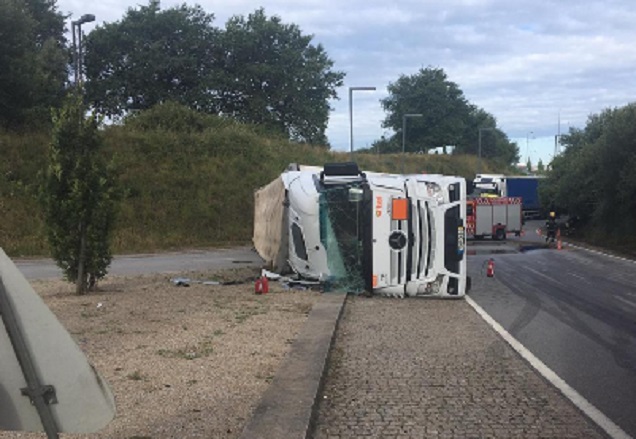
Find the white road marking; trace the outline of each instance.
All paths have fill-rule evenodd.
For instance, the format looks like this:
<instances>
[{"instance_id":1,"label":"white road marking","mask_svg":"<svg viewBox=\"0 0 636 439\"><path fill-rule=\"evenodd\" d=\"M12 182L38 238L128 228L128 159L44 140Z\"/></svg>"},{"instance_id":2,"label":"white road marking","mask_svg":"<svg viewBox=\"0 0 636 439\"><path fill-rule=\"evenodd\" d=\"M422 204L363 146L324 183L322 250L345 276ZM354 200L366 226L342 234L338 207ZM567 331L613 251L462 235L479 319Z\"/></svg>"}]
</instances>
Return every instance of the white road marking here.
<instances>
[{"instance_id":1,"label":"white road marking","mask_svg":"<svg viewBox=\"0 0 636 439\"><path fill-rule=\"evenodd\" d=\"M567 245L571 247L583 250L611 258L623 261L634 263L636 263L636 260L610 254L600 251L588 248L578 245L573 244L568 242L563 242L563 245Z\"/></svg>"},{"instance_id":2,"label":"white road marking","mask_svg":"<svg viewBox=\"0 0 636 439\"><path fill-rule=\"evenodd\" d=\"M634 439L624 431L581 395L527 349L500 325L475 302L470 297L466 296L465 298L468 304L472 306L479 315L516 351L547 380L559 390L568 399L602 429L613 439Z\"/></svg>"},{"instance_id":3,"label":"white road marking","mask_svg":"<svg viewBox=\"0 0 636 439\"><path fill-rule=\"evenodd\" d=\"M614 296L613 298L622 302L625 304L634 308L636 308L636 303L631 302L623 298L618 296Z\"/></svg>"}]
</instances>

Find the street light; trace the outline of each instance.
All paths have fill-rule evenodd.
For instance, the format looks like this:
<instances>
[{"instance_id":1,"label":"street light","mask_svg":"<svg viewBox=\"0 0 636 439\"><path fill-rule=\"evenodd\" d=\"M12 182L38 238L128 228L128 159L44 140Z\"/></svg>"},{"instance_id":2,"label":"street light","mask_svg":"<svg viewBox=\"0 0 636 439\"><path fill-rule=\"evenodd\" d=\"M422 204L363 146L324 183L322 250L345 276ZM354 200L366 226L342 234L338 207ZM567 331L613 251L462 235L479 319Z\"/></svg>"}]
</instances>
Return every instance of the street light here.
<instances>
[{"instance_id":1,"label":"street light","mask_svg":"<svg viewBox=\"0 0 636 439\"><path fill-rule=\"evenodd\" d=\"M403 151L402 158L402 174L404 174L404 162L405 150L406 128L406 122L407 118L422 117L423 117L423 114L405 114L403 115L402 140L402 147Z\"/></svg>"},{"instance_id":2,"label":"street light","mask_svg":"<svg viewBox=\"0 0 636 439\"><path fill-rule=\"evenodd\" d=\"M482 140L482 131L494 131L494 128L490 127L483 127L478 129L478 163L476 175L477 174L481 171L481 160Z\"/></svg>"},{"instance_id":3,"label":"street light","mask_svg":"<svg viewBox=\"0 0 636 439\"><path fill-rule=\"evenodd\" d=\"M350 149L351 161L353 161L353 116L352 95L353 91L375 91L376 87L357 86L359 87L349 87L349 107L350 129Z\"/></svg>"},{"instance_id":4,"label":"street light","mask_svg":"<svg viewBox=\"0 0 636 439\"><path fill-rule=\"evenodd\" d=\"M75 84L77 87L80 82L80 71L82 63L82 43L81 26L82 24L95 21L95 16L92 14L84 14L77 20L71 22L72 26L72 35L74 55ZM76 33L75 29L77 26L77 45L76 42Z\"/></svg>"}]
</instances>

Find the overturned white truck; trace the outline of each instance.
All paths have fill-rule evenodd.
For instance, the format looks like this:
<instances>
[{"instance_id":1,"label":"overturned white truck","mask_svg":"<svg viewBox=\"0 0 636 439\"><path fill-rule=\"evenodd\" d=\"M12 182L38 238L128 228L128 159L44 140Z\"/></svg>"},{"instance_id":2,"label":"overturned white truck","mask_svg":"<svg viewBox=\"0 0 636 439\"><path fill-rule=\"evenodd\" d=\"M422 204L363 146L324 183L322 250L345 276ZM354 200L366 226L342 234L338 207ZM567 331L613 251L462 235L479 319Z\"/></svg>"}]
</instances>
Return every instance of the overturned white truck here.
<instances>
[{"instance_id":1,"label":"overturned white truck","mask_svg":"<svg viewBox=\"0 0 636 439\"><path fill-rule=\"evenodd\" d=\"M412 296L462 297L471 286L466 274L465 241L466 202L466 184L463 178L429 174L407 175L361 172L355 162L328 164L321 168L292 165L278 178L255 193L254 246L272 270L283 272L290 269L302 278L324 282L328 285L351 292L370 292L397 297Z\"/></svg>"}]
</instances>

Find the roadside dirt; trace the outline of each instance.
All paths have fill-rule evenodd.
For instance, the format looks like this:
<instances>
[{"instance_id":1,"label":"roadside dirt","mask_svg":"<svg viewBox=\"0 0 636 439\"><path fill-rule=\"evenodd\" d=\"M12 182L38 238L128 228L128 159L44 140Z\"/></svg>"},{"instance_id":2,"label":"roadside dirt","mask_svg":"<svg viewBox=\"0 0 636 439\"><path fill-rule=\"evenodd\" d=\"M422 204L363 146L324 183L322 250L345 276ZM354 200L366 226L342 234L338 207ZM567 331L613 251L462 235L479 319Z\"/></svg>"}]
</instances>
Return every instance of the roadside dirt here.
<instances>
[{"instance_id":1,"label":"roadside dirt","mask_svg":"<svg viewBox=\"0 0 636 439\"><path fill-rule=\"evenodd\" d=\"M270 293L255 296L253 280L258 275L254 269L238 269L212 273L188 273L181 276L193 279L247 283L227 285L207 285L192 282L188 287L175 285L168 276L112 277L101 282L97 291L85 296L73 295L73 285L60 281L36 281L31 284L68 330L113 391L117 406L117 417L101 432L88 435L62 434L62 438L160 439L169 438L237 438L300 329L320 292L287 290L275 283L270 283ZM42 433L0 432L0 439L47 437Z\"/></svg>"}]
</instances>

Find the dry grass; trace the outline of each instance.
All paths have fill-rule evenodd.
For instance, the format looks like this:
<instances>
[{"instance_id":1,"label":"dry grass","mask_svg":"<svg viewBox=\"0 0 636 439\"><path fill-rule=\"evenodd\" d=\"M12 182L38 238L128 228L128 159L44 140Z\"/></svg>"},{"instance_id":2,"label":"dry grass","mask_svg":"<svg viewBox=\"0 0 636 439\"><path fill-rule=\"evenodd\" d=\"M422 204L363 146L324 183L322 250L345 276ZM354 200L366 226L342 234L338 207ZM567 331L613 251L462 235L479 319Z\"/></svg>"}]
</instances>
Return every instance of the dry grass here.
<instances>
[{"instance_id":1,"label":"dry grass","mask_svg":"<svg viewBox=\"0 0 636 439\"><path fill-rule=\"evenodd\" d=\"M88 435L61 435L65 438L153 438L235 438L239 436L252 411L269 383L319 295L314 292L285 290L277 284L270 284L270 294L255 296L252 283L215 286L196 284L186 287L176 287L166 275L128 278L110 278L101 283L97 292L81 297L73 295L73 286L60 281L34 281L33 286L69 331L103 377L108 381L116 399L117 413L115 420L99 433ZM188 273L189 278L230 280L250 278L255 272L239 270L220 274ZM2 432L0 438L44 438L45 434Z\"/></svg>"}]
</instances>

